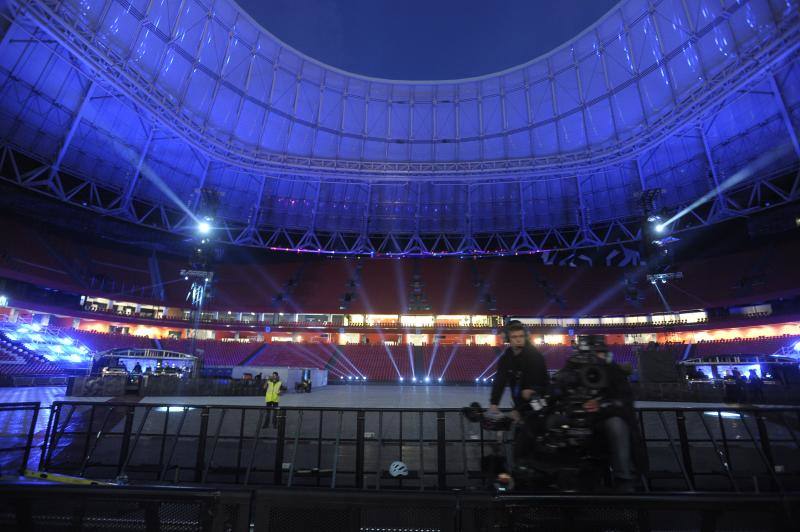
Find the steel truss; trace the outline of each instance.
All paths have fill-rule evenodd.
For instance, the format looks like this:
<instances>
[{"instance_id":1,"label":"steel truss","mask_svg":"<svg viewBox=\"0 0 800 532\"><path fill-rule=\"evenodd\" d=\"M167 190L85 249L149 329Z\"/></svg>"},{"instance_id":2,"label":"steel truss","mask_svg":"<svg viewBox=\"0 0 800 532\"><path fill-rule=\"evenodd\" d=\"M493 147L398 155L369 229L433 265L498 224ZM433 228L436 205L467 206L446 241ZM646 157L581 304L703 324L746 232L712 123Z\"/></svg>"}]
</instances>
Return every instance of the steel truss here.
<instances>
[{"instance_id":1,"label":"steel truss","mask_svg":"<svg viewBox=\"0 0 800 532\"><path fill-rule=\"evenodd\" d=\"M494 232L469 234L405 232L392 232L377 234L370 232L368 218L359 232L329 232L313 229L305 230L255 225L259 213L254 213L250 221L217 220L214 238L223 243L278 250L325 254L364 255L391 257L410 256L502 256L606 247L636 242L640 237L640 221L638 217L577 226L546 229L531 229L514 232ZM66 173L61 169L53 171L53 162L44 161L5 144L0 150L0 180L26 188L62 201L90 209L98 214L122 217L136 224L190 236L195 234L195 221L185 213L167 205L132 199L128 209L121 211L120 206L125 204L126 191L112 189L85 178ZM722 193L675 222L673 234L736 217L744 216L768 207L775 207L800 199L800 164Z\"/></svg>"},{"instance_id":2,"label":"steel truss","mask_svg":"<svg viewBox=\"0 0 800 532\"><path fill-rule=\"evenodd\" d=\"M400 162L313 158L256 150L232 142L229 135L217 133L182 111L180 102L135 70L130 62L99 41L93 31L83 23L78 15L59 8L44 0L13 0L17 16L28 17L71 53L80 58L95 79L111 84L162 123L158 126L173 130L188 143L214 159L256 172L302 171L305 177L347 173L354 179L406 181L412 178L434 178L438 180L462 180L471 175L484 179L484 174L501 173L491 178L498 181L519 179L520 172L529 177L550 175L554 172L584 172L621 163L641 154L658 142L704 115L727 95L750 82L752 78L796 51L800 46L800 14L795 11L782 20L768 41L757 42L747 50L739 50L735 60L715 74L706 77L705 83L676 103L672 111L649 121L647 130L604 146L578 152L552 156L478 161L428 162ZM446 142L462 142L502 137L541 126L575 112L582 112L600 100L631 85L627 82L592 100L583 101L580 107L554 118L498 133L452 139L401 139L403 144ZM684 46L696 45L701 38L744 6L746 2L733 4L725 8L713 23L691 34ZM631 84L659 68L666 68L669 60L682 51L678 48L636 75ZM390 140L331 130L336 135L385 142ZM281 115L293 122L303 123L297 118L268 105L267 111ZM196 67L220 83L219 75L196 62ZM139 17L143 26L153 26L132 5L127 10ZM322 129L318 123L306 122L307 127ZM236 93L237 87L226 87Z\"/></svg>"}]
</instances>

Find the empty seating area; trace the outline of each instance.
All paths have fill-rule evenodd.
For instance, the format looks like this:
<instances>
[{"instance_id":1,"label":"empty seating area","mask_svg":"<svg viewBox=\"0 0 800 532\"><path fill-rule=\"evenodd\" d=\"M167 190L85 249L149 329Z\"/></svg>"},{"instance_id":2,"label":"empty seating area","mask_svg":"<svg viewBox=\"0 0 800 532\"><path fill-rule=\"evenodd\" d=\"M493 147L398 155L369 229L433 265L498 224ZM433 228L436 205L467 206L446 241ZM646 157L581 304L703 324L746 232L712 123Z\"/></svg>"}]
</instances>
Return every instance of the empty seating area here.
<instances>
[{"instance_id":1,"label":"empty seating area","mask_svg":"<svg viewBox=\"0 0 800 532\"><path fill-rule=\"evenodd\" d=\"M502 348L491 346L441 345L438 349L431 373L431 380L437 380L440 376L445 384L455 382L470 383L475 382L476 378L489 376L494 372L495 360L502 353ZM426 359L432 355L432 348L426 354Z\"/></svg>"},{"instance_id":2,"label":"empty seating area","mask_svg":"<svg viewBox=\"0 0 800 532\"><path fill-rule=\"evenodd\" d=\"M341 353L332 369L333 373L330 377L335 378L337 373L341 376L358 376L362 374L370 381L379 381L396 382L401 378L410 382L413 376L411 369L411 361L409 353L409 346L405 345L390 346L386 345L364 344L354 344L343 346L335 346ZM345 356L352 366L344 360ZM354 371L353 366L358 370Z\"/></svg>"},{"instance_id":3,"label":"empty seating area","mask_svg":"<svg viewBox=\"0 0 800 532\"><path fill-rule=\"evenodd\" d=\"M216 340L198 340L195 344L196 353L203 361L204 366L235 366L240 364L256 351L262 344L258 343L228 342L223 342ZM161 345L162 349L184 353L189 353L191 350L191 339L162 339L158 341Z\"/></svg>"},{"instance_id":4,"label":"empty seating area","mask_svg":"<svg viewBox=\"0 0 800 532\"><path fill-rule=\"evenodd\" d=\"M155 347L153 340L147 337L122 334L95 332L72 329L66 332L70 336L83 343L93 351L103 351L118 348L131 348L146 349Z\"/></svg>"},{"instance_id":5,"label":"empty seating area","mask_svg":"<svg viewBox=\"0 0 800 532\"><path fill-rule=\"evenodd\" d=\"M782 348L791 348L800 340L800 336L790 335L785 335L781 336L753 338L754 339L742 339L728 340L706 341L695 343L693 356L700 357L723 355L735 355L739 354L748 355L770 355Z\"/></svg>"},{"instance_id":6,"label":"empty seating area","mask_svg":"<svg viewBox=\"0 0 800 532\"><path fill-rule=\"evenodd\" d=\"M361 269L354 299L345 310L352 313L395 314L406 313L413 273L418 272L432 314L510 314L540 316L591 316L659 312L663 310L662 300L638 270L596 264L591 267L580 261L578 267L544 265L538 257L410 259L399 260L260 255L261 251L246 251L215 265L214 297L207 302L207 310L243 312L338 313L349 281ZM44 287L99 296L126 297L135 301L185 308L189 283L180 277L180 270L188 267L188 259L179 248L174 256L159 252L156 257L165 296L161 300L150 271L149 252L47 230L18 219L5 218L0 247L0 275ZM683 272L683 279L672 280L661 288L673 309L683 310L759 302L800 295L800 286L795 280L800 251L792 242L709 258L696 258L674 265L673 270ZM638 294L642 298L636 307L626 300ZM638 279L635 287L626 287L626 277ZM488 304L479 298L489 293L495 302Z\"/></svg>"},{"instance_id":7,"label":"empty seating area","mask_svg":"<svg viewBox=\"0 0 800 532\"><path fill-rule=\"evenodd\" d=\"M12 376L55 375L63 374L63 370L55 364L50 362L33 352L27 349L23 346L11 341L2 334L0 334L0 375Z\"/></svg>"},{"instance_id":8,"label":"empty seating area","mask_svg":"<svg viewBox=\"0 0 800 532\"><path fill-rule=\"evenodd\" d=\"M324 368L332 356L332 348L327 345L315 343L304 344L284 342L267 344L259 344L260 352L247 364L251 366L281 366L307 368Z\"/></svg>"}]
</instances>

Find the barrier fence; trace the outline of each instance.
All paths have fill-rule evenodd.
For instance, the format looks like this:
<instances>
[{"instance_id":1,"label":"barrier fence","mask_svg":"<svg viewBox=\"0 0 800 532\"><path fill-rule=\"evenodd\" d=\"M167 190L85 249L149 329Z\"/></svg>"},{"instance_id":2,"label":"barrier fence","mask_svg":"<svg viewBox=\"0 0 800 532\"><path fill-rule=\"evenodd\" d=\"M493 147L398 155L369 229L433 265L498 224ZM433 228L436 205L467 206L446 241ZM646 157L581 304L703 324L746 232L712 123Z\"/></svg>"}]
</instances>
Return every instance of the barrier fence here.
<instances>
[{"instance_id":1,"label":"barrier fence","mask_svg":"<svg viewBox=\"0 0 800 532\"><path fill-rule=\"evenodd\" d=\"M492 454L511 456L510 434L487 431L465 420L459 410L298 408L280 408L267 424L268 411L256 406L172 405L81 402L55 402L42 440L39 470L97 479L126 479L132 483L171 483L179 485L297 486L372 490L395 489L439 491L457 488L479 488L485 484L480 470L483 459ZM643 408L636 411L651 467L642 477L645 490L653 492L672 491L789 492L800 484L800 408L709 408L687 407L683 408ZM402 461L409 470L408 476L392 477L388 469L393 461Z\"/></svg>"},{"instance_id":2,"label":"barrier fence","mask_svg":"<svg viewBox=\"0 0 800 532\"><path fill-rule=\"evenodd\" d=\"M252 530L275 532L316 532L387 531L422 532L498 532L524 530L644 531L655 530L698 530L779 531L791 529L800 503L798 496L774 494L691 494L583 495L569 494L493 497L487 494L461 492L431 493L384 491L323 490L314 488L218 489L182 487L72 486L0 483L0 529L11 531L43 530L200 531L248 532Z\"/></svg>"}]
</instances>

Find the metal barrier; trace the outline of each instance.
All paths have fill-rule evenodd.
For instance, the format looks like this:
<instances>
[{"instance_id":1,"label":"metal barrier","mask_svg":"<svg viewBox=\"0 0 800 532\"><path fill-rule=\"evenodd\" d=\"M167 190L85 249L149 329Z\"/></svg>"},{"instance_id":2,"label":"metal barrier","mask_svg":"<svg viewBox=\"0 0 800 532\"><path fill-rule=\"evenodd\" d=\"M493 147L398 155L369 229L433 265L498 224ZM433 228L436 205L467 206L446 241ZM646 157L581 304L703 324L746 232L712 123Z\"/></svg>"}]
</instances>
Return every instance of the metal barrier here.
<instances>
[{"instance_id":1,"label":"metal barrier","mask_svg":"<svg viewBox=\"0 0 800 532\"><path fill-rule=\"evenodd\" d=\"M177 484L264 486L309 486L330 488L439 490L482 487L481 462L489 453L511 453L509 434L483 431L479 425L466 422L459 410L292 408L278 409L275 427L264 423L268 412L261 407L72 402L54 402L40 466L47 471L100 479L123 477L139 482L170 482ZM677 491L786 492L799 488L800 478L800 409L788 408L647 408L637 411L650 462L650 471L643 477L645 488L650 491ZM411 474L396 479L388 473L390 462L404 461Z\"/></svg>"},{"instance_id":2,"label":"metal barrier","mask_svg":"<svg viewBox=\"0 0 800 532\"><path fill-rule=\"evenodd\" d=\"M36 425L39 418L40 404L36 402L21 402L17 403L0 403L0 474L22 474L26 468L33 448Z\"/></svg>"},{"instance_id":3,"label":"metal barrier","mask_svg":"<svg viewBox=\"0 0 800 532\"><path fill-rule=\"evenodd\" d=\"M9 531L58 530L107 530L156 532L160 530L193 531L246 532L250 530L250 513L251 493L232 490L224 491L190 488L156 488L106 487L26 483L0 484L0 529Z\"/></svg>"},{"instance_id":4,"label":"metal barrier","mask_svg":"<svg viewBox=\"0 0 800 532\"><path fill-rule=\"evenodd\" d=\"M87 530L156 531L160 530L225 532L266 531L318 532L385 531L496 532L524 530L614 530L635 531L662 530L700 530L777 531L790 529L800 505L800 497L793 495L763 494L691 494L587 495L565 494L493 497L486 494L453 491L442 493L334 490L310 488L233 489L227 490L177 487L75 486L24 483L0 484L0 527L4 530Z\"/></svg>"}]
</instances>

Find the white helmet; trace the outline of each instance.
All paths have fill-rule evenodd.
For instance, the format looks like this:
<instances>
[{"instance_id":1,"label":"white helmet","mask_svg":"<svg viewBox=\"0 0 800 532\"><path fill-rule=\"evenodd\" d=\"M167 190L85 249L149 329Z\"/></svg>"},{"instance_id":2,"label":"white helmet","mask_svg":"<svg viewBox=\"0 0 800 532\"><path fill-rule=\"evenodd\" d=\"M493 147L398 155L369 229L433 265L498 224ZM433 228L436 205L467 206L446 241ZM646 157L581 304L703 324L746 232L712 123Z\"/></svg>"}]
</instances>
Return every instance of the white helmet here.
<instances>
[{"instance_id":1,"label":"white helmet","mask_svg":"<svg viewBox=\"0 0 800 532\"><path fill-rule=\"evenodd\" d=\"M392 477L404 476L408 476L408 470L407 465L400 461L395 461L391 463L389 468L389 472Z\"/></svg>"}]
</instances>

